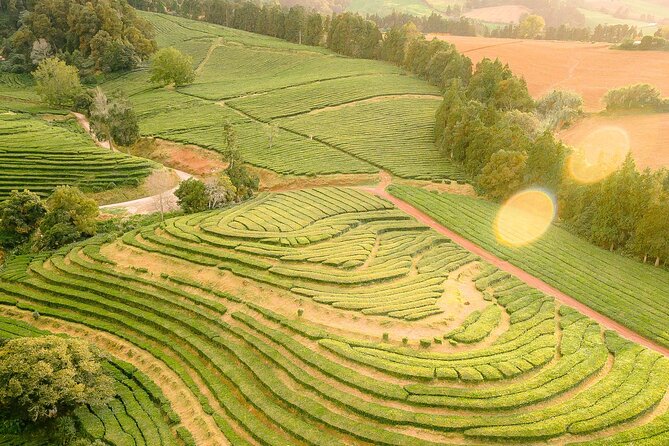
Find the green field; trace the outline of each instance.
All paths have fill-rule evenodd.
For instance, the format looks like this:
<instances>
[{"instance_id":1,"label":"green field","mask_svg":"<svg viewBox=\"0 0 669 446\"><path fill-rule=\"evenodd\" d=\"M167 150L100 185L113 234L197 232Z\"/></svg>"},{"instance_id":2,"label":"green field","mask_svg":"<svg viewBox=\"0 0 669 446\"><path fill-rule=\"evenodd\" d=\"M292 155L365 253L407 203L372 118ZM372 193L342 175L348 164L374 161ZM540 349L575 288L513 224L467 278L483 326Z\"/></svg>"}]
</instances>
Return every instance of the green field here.
<instances>
[{"instance_id":1,"label":"green field","mask_svg":"<svg viewBox=\"0 0 669 446\"><path fill-rule=\"evenodd\" d=\"M240 149L247 163L283 174L302 175L373 173L383 169L402 177L432 180L466 180L462 170L440 156L432 144L432 118L438 105L439 90L385 62L342 57L321 48L304 46L204 23L156 14L143 14L156 26L158 42L162 45L172 45L191 55L198 74L194 84L173 90L151 88L146 70L139 70L106 82L104 88L110 90L121 88L129 94L140 117L142 134L200 146L219 151L223 150L222 128L225 121L232 122L239 137ZM316 123L330 127L327 135L310 131L312 114L317 111ZM269 123L274 120L280 128L270 148Z\"/></svg>"},{"instance_id":2,"label":"green field","mask_svg":"<svg viewBox=\"0 0 669 446\"><path fill-rule=\"evenodd\" d=\"M8 196L11 191L28 189L42 196L48 196L57 185L75 185L86 191L99 191L126 185L137 185L147 176L154 165L147 160L113 152L96 146L88 135L83 132L74 119L63 121L57 120L50 122L32 115L1 110L9 104L3 101L0 105L0 168L0 200Z\"/></svg>"},{"instance_id":3,"label":"green field","mask_svg":"<svg viewBox=\"0 0 669 446\"><path fill-rule=\"evenodd\" d=\"M523 269L599 312L604 314L662 345L669 346L669 272L598 248L558 227L553 227L539 240L526 247L518 248L506 247L497 242L493 229L493 223L498 206L492 203L467 197L447 194L436 195L420 189L393 185L390 192L399 198L409 202L435 218L445 226L466 237L497 256Z\"/></svg>"},{"instance_id":4,"label":"green field","mask_svg":"<svg viewBox=\"0 0 669 446\"><path fill-rule=\"evenodd\" d=\"M169 402L158 387L132 365L115 359L109 359L104 366L108 373L115 381L116 397L106 405L98 407L80 407L74 412L74 416L86 436L92 439L105 440L105 444L145 446L176 446L180 444L173 429L179 422L179 417L171 410ZM0 317L0 341L22 337L42 336L48 333L21 321L6 317ZM19 436L0 433L0 444L19 446L45 446L50 444L40 437L28 439Z\"/></svg>"},{"instance_id":5,"label":"green field","mask_svg":"<svg viewBox=\"0 0 669 446\"><path fill-rule=\"evenodd\" d=\"M669 414L661 403L669 385L669 359L603 331L592 321L482 261L393 208L388 202L352 188L325 188L264 195L228 210L189 215L133 231L113 241L95 239L52 255L18 263L0 281L1 303L115 334L169 365L233 445L359 445L540 444L547 438L566 444L609 445L663 445L669 438ZM264 284L265 290L235 288L231 293L220 287L232 278ZM344 318L356 321L357 327L379 327L378 331L342 332L336 324ZM451 281L472 289L466 306L447 285ZM461 322L445 317L452 312L470 314ZM407 323L424 335L402 334ZM269 295L282 296L281 304L272 304ZM109 440L110 445L134 444Z\"/></svg>"}]
</instances>

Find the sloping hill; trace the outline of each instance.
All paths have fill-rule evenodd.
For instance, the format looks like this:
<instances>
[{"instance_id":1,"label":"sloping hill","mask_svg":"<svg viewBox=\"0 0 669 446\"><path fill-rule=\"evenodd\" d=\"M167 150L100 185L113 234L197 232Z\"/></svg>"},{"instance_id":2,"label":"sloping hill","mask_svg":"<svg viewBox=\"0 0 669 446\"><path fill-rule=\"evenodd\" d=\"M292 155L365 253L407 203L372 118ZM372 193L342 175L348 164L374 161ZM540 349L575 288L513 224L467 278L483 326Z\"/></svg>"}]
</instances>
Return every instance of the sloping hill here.
<instances>
[{"instance_id":1,"label":"sloping hill","mask_svg":"<svg viewBox=\"0 0 669 446\"><path fill-rule=\"evenodd\" d=\"M48 195L58 185L75 185L86 191L100 191L126 185L135 187L149 174L154 164L146 160L107 150L96 146L91 139L76 123L75 119L47 121L32 115L1 110L6 105L3 101L0 105L0 168L0 200L4 198L13 190L28 189L43 196Z\"/></svg>"},{"instance_id":2,"label":"sloping hill","mask_svg":"<svg viewBox=\"0 0 669 446\"><path fill-rule=\"evenodd\" d=\"M170 16L144 14L156 26L160 45L172 45L191 55L198 75L194 84L172 90L151 88L146 70L136 71L107 83L104 88L112 89L120 87L129 92L139 114L143 134L201 146L219 151L224 150L222 132L224 121L232 122L238 135L240 150L248 163L284 174L307 175L342 173L372 173L383 169L405 178L464 180L462 171L439 154L432 144L432 118L438 106L439 90L385 62L342 57L321 48L297 45L269 37ZM330 129L325 134L307 128L312 118ZM270 121L278 125L277 133L270 144Z\"/></svg>"},{"instance_id":3,"label":"sloping hill","mask_svg":"<svg viewBox=\"0 0 669 446\"><path fill-rule=\"evenodd\" d=\"M358 190L328 188L264 195L233 209L186 216L130 232L113 242L92 241L31 262L24 274L0 281L1 305L17 307L121 337L168 364L180 378L164 386L184 386L196 398L231 444L310 445L427 445L520 443L529 446L550 439L562 444L662 444L669 438L669 418L666 405L669 382L669 359L603 330L591 320L475 257L393 208L388 202ZM197 446L221 444L204 438Z\"/></svg>"}]
</instances>

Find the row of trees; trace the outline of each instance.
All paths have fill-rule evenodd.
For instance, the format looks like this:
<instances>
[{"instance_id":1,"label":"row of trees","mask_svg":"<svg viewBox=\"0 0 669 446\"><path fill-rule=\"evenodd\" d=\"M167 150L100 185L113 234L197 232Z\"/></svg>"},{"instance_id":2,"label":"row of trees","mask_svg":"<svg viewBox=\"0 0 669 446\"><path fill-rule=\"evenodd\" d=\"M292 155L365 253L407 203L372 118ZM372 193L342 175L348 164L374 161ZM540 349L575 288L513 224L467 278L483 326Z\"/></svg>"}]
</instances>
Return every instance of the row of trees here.
<instances>
[{"instance_id":1,"label":"row of trees","mask_svg":"<svg viewBox=\"0 0 669 446\"><path fill-rule=\"evenodd\" d=\"M486 35L490 37L513 38L524 38L569 41L584 41L599 42L620 43L628 40L633 41L642 36L642 32L633 26L623 24L615 25L598 25L593 29L586 27L574 27L564 24L557 27L545 27L545 22L542 17L534 15L526 16L518 25L511 23L503 27L498 28L491 31Z\"/></svg>"},{"instance_id":2,"label":"row of trees","mask_svg":"<svg viewBox=\"0 0 669 446\"><path fill-rule=\"evenodd\" d=\"M624 252L646 259L653 257L657 266L669 259L669 171L638 173L630 156L617 172L594 184L582 184L568 177L565 166L572 150L554 138L553 131L567 125L581 113L582 99L574 93L555 91L535 101L530 97L523 79L515 76L509 68L498 61L483 59L473 70L452 70L453 66L459 66L457 52L447 47L432 52L433 56L425 66L435 66L436 54L450 54L443 73L435 78L446 80L444 99L436 115L435 137L437 146L450 158L462 164L480 192L495 200L503 200L525 187L538 187L552 191L559 197L559 215L569 229L601 247ZM657 90L647 85L638 85L608 92L607 103L608 108L655 107L663 102ZM430 45L437 46L431 41L423 51L426 56L417 58L425 61Z\"/></svg>"},{"instance_id":3,"label":"row of trees","mask_svg":"<svg viewBox=\"0 0 669 446\"><path fill-rule=\"evenodd\" d=\"M15 0L0 3L0 11L7 16L0 23L0 36L4 37L3 50L6 60L0 66L3 70L15 72L29 72L43 60L52 56L57 56L77 68L84 77L98 71L109 72L134 68L139 62L148 58L157 48L151 24L139 16L133 8L124 0L91 0L87 2L42 0Z\"/></svg>"},{"instance_id":4,"label":"row of trees","mask_svg":"<svg viewBox=\"0 0 669 446\"><path fill-rule=\"evenodd\" d=\"M608 111L641 110L641 111L662 112L669 111L669 99L662 99L660 90L653 86L648 84L636 84L608 91L604 98L604 102Z\"/></svg>"},{"instance_id":5,"label":"row of trees","mask_svg":"<svg viewBox=\"0 0 669 446\"><path fill-rule=\"evenodd\" d=\"M665 170L654 172L647 170L641 173L636 168L633 159L629 155L621 168L600 182L588 185L567 182L560 190L559 202L560 216L569 229L604 248L626 252L639 257L645 262L652 257L656 266L669 263L669 171Z\"/></svg>"}]
</instances>

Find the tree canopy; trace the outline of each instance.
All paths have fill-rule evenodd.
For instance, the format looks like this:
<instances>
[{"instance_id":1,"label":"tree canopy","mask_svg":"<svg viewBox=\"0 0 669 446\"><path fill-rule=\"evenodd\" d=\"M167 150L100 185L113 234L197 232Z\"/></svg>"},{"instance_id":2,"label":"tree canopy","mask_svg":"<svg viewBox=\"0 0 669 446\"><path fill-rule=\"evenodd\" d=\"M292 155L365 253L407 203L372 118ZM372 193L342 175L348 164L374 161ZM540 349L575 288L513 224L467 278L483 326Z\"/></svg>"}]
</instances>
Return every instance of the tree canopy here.
<instances>
[{"instance_id":1,"label":"tree canopy","mask_svg":"<svg viewBox=\"0 0 669 446\"><path fill-rule=\"evenodd\" d=\"M83 340L53 336L41 337L27 337L10 340L0 347L0 411L16 417L34 422L40 422L66 414L78 406L87 404L96 406L108 402L114 395L113 380L103 371L101 354Z\"/></svg>"},{"instance_id":2,"label":"tree canopy","mask_svg":"<svg viewBox=\"0 0 669 446\"><path fill-rule=\"evenodd\" d=\"M182 86L192 83L195 79L195 73L192 64L192 58L182 53L178 50L172 47L160 49L151 60L150 74L151 72L150 82L164 86L173 84L176 86Z\"/></svg>"},{"instance_id":3,"label":"tree canopy","mask_svg":"<svg viewBox=\"0 0 669 446\"><path fill-rule=\"evenodd\" d=\"M62 106L70 106L74 104L76 96L82 92L82 88L77 69L54 57L50 57L42 60L33 74L36 82L36 88L37 92L44 101L51 105Z\"/></svg>"},{"instance_id":4,"label":"tree canopy","mask_svg":"<svg viewBox=\"0 0 669 446\"><path fill-rule=\"evenodd\" d=\"M0 7L8 15L8 20L3 20L0 30L9 37L5 45L5 52L8 56L5 64L10 71L23 72L31 71L36 63L48 55L56 55L72 64L85 75L98 71L114 71L133 68L139 61L147 59L157 48L151 24L139 16L125 0L90 0L85 2L76 0L17 0L4 3Z\"/></svg>"}]
</instances>

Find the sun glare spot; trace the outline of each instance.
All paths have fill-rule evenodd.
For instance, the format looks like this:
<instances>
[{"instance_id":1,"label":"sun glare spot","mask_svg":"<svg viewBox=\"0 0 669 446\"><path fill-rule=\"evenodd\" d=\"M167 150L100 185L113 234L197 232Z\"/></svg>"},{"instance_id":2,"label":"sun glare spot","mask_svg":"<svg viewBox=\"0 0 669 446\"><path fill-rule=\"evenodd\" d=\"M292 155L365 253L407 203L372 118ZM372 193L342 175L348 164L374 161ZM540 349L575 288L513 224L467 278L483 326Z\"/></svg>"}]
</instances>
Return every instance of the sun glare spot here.
<instances>
[{"instance_id":1,"label":"sun glare spot","mask_svg":"<svg viewBox=\"0 0 669 446\"><path fill-rule=\"evenodd\" d=\"M623 163L630 150L630 143L629 136L626 131L618 127L610 126L601 127L587 135L574 150L567 161L569 172L572 178L579 182L588 184L600 181L617 170Z\"/></svg>"},{"instance_id":2,"label":"sun glare spot","mask_svg":"<svg viewBox=\"0 0 669 446\"><path fill-rule=\"evenodd\" d=\"M504 245L517 247L526 245L536 240L544 234L549 227L555 217L556 207L554 198L543 190L531 189L517 193L504 203L498 212L494 224L494 230L498 241Z\"/></svg>"}]
</instances>

